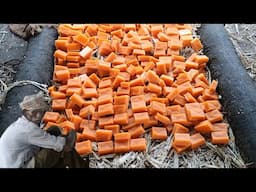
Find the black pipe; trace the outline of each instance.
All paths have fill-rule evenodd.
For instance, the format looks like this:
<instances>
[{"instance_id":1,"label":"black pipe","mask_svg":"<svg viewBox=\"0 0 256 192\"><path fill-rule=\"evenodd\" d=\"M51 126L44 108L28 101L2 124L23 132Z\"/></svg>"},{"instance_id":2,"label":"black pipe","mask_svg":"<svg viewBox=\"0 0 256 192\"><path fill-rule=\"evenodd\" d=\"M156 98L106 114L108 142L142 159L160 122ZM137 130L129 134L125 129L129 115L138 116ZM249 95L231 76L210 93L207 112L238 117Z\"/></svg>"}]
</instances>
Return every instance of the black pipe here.
<instances>
[{"instance_id":1,"label":"black pipe","mask_svg":"<svg viewBox=\"0 0 256 192\"><path fill-rule=\"evenodd\" d=\"M235 136L235 141L240 150L243 159L247 162L252 162L252 167L256 167L256 86L254 81L248 74L242 65L233 45L223 25L219 24L203 24L199 30L201 40L204 46L204 53L209 57L209 61L208 65L213 78L218 80L218 86L217 91L222 97L221 101L224 111L227 112L226 116Z\"/></svg>"},{"instance_id":2,"label":"black pipe","mask_svg":"<svg viewBox=\"0 0 256 192\"><path fill-rule=\"evenodd\" d=\"M15 81L26 80L30 80L35 81L39 83L45 84L49 84L52 77L54 62L53 58L53 54L55 49L54 42L57 37L57 33L56 29L52 28L45 27L38 35L29 39L28 48L26 52L25 58L22 63L18 67L17 72L15 77ZM39 91L39 89L32 85L25 85L27 86L15 87L10 91L9 91L6 98L5 103L2 107L2 111L0 111L0 137L5 129L13 122L19 117L21 116L21 110L17 104L23 100L24 96L28 95L33 94Z\"/></svg>"}]
</instances>

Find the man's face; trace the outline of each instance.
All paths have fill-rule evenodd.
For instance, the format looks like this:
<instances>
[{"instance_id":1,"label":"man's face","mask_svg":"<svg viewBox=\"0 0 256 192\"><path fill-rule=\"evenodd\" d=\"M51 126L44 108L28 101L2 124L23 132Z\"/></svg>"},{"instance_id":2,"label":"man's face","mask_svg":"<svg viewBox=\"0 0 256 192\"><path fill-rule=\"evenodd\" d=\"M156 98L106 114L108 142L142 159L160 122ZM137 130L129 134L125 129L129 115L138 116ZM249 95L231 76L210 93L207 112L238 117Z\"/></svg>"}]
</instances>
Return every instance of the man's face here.
<instances>
[{"instance_id":1,"label":"man's face","mask_svg":"<svg viewBox=\"0 0 256 192\"><path fill-rule=\"evenodd\" d=\"M42 109L38 110L35 110L31 112L31 121L32 121L37 124L39 124L40 123L42 118L43 118L45 111L46 110L40 110Z\"/></svg>"}]
</instances>

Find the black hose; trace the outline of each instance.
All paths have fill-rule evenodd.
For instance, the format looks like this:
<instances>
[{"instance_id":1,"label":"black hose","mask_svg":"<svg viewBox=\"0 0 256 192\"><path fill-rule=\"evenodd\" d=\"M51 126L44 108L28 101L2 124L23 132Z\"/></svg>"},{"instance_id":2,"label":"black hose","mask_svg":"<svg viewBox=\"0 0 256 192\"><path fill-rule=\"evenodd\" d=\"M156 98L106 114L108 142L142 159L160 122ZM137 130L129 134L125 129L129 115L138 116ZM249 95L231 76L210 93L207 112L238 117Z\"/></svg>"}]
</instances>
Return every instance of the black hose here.
<instances>
[{"instance_id":1,"label":"black hose","mask_svg":"<svg viewBox=\"0 0 256 192\"><path fill-rule=\"evenodd\" d=\"M25 58L22 63L18 67L17 72L15 77L15 81L28 80L36 81L36 82L45 84L49 84L52 78L53 68L53 54L55 49L54 42L57 37L57 33L56 29L52 28L45 27L38 35L29 39L28 48L26 52ZM5 129L13 122L19 117L21 116L21 110L17 104L23 100L24 96L28 95L33 94L39 91L39 89L32 85L25 85L27 86L15 87L10 91L9 91L4 104L0 113L0 137Z\"/></svg>"},{"instance_id":2,"label":"black hose","mask_svg":"<svg viewBox=\"0 0 256 192\"><path fill-rule=\"evenodd\" d=\"M240 60L228 35L223 25L219 24L204 24L199 28L200 37L204 46L204 53L209 57L209 61L208 65L210 69L212 77L218 80L218 86L217 90L222 97L221 101L224 111L227 112L226 117L234 133L236 143L240 150L242 156L245 161L254 163L250 166L256 167L256 86L254 81L248 74L242 65Z\"/></svg>"}]
</instances>

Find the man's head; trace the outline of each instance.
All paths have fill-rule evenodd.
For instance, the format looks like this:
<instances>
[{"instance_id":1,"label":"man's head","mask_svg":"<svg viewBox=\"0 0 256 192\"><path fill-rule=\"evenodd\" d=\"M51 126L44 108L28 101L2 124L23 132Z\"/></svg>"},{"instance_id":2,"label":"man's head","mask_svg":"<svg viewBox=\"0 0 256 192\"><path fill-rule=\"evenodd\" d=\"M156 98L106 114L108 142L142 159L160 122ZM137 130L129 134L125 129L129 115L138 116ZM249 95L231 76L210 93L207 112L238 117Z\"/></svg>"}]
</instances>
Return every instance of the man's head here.
<instances>
[{"instance_id":1,"label":"man's head","mask_svg":"<svg viewBox=\"0 0 256 192\"><path fill-rule=\"evenodd\" d=\"M49 107L45 100L42 92L40 91L39 93L31 95L25 96L23 100L19 105L22 111L24 116L29 120L37 124L39 124L44 114L48 109Z\"/></svg>"}]
</instances>

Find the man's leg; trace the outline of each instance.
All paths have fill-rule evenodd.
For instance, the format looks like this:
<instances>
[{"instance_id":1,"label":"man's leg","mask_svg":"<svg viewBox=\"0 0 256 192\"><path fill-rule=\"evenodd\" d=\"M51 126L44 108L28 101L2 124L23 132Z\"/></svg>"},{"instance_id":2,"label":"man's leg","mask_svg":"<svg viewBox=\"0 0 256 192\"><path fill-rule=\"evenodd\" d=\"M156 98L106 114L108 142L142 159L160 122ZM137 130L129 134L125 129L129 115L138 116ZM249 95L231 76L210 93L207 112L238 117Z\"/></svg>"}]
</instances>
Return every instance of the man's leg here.
<instances>
[{"instance_id":1,"label":"man's leg","mask_svg":"<svg viewBox=\"0 0 256 192\"><path fill-rule=\"evenodd\" d=\"M70 168L89 168L89 161L82 158L81 157L74 148L72 151L64 153L64 157L63 158L64 164Z\"/></svg>"},{"instance_id":2,"label":"man's leg","mask_svg":"<svg viewBox=\"0 0 256 192\"><path fill-rule=\"evenodd\" d=\"M35 155L35 168L47 168L62 167L59 165L63 159L61 157L62 152L57 152L51 149L43 149L39 151L38 154Z\"/></svg>"}]
</instances>

